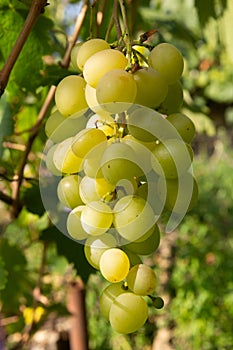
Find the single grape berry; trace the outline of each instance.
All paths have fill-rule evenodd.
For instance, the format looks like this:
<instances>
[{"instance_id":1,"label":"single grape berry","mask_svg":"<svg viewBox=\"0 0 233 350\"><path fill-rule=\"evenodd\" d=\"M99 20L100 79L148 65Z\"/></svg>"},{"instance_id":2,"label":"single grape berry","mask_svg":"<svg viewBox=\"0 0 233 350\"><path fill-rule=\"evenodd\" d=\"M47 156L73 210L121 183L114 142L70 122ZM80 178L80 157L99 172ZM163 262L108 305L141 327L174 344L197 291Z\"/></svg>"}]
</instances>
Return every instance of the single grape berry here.
<instances>
[{"instance_id":1,"label":"single grape berry","mask_svg":"<svg viewBox=\"0 0 233 350\"><path fill-rule=\"evenodd\" d=\"M164 300L160 297L154 297L153 300L153 305L156 309L160 309L164 307Z\"/></svg>"}]
</instances>

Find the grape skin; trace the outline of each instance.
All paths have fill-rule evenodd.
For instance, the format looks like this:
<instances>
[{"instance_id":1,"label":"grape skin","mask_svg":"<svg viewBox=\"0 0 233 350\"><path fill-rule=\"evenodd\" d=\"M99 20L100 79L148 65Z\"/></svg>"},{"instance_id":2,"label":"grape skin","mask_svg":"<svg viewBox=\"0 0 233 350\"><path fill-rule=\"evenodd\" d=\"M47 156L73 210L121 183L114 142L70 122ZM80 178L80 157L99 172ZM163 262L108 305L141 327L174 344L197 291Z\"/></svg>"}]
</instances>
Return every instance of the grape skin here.
<instances>
[{"instance_id":1,"label":"grape skin","mask_svg":"<svg viewBox=\"0 0 233 350\"><path fill-rule=\"evenodd\" d=\"M106 250L101 256L99 266L100 266L100 270L104 278L110 282L115 283L119 282L125 279L129 271L130 265L129 259L126 253L122 250L118 248L113 248Z\"/></svg>"},{"instance_id":2,"label":"grape skin","mask_svg":"<svg viewBox=\"0 0 233 350\"><path fill-rule=\"evenodd\" d=\"M113 329L119 333L126 334L132 333L136 331L143 326L146 321L148 317L148 307L146 301L140 296L130 292L125 292L127 293L122 293L116 297L111 306L109 314L109 320L111 325Z\"/></svg>"}]
</instances>

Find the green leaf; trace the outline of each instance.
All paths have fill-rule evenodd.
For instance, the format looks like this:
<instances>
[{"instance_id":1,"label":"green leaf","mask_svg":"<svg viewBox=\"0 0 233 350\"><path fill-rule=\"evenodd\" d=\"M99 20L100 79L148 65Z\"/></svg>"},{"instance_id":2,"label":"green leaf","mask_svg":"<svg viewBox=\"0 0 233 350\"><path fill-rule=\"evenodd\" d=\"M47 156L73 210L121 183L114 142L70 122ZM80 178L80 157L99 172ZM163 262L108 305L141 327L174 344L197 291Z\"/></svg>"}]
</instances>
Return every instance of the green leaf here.
<instances>
[{"instance_id":1,"label":"green leaf","mask_svg":"<svg viewBox=\"0 0 233 350\"><path fill-rule=\"evenodd\" d=\"M8 274L5 268L5 266L4 262L0 256L0 290L4 289L7 282L7 278Z\"/></svg>"},{"instance_id":2,"label":"green leaf","mask_svg":"<svg viewBox=\"0 0 233 350\"><path fill-rule=\"evenodd\" d=\"M208 21L210 17L215 17L216 13L215 12L215 1L211 0L195 0L195 7L196 7L199 19L199 21L202 27L204 27Z\"/></svg>"},{"instance_id":3,"label":"green leaf","mask_svg":"<svg viewBox=\"0 0 233 350\"><path fill-rule=\"evenodd\" d=\"M1 99L0 102L0 157L2 156L3 150L3 144L4 138L12 134L13 130L14 122L12 116L12 111L10 106L6 99L6 94L4 94Z\"/></svg>"},{"instance_id":4,"label":"green leaf","mask_svg":"<svg viewBox=\"0 0 233 350\"><path fill-rule=\"evenodd\" d=\"M22 191L22 200L24 204L28 211L39 216L42 216L45 211L45 209L41 198L39 184L37 183L33 183L32 182L31 187L23 188Z\"/></svg>"},{"instance_id":5,"label":"green leaf","mask_svg":"<svg viewBox=\"0 0 233 350\"><path fill-rule=\"evenodd\" d=\"M56 243L58 253L65 256L70 263L73 263L78 273L84 282L88 282L87 281L90 274L96 272L96 270L90 266L85 257L84 252L83 245L69 238L64 234L59 231L55 226L53 226L45 230L44 230L41 236L41 239L47 241L52 241Z\"/></svg>"},{"instance_id":6,"label":"green leaf","mask_svg":"<svg viewBox=\"0 0 233 350\"><path fill-rule=\"evenodd\" d=\"M53 50L51 43L49 32L53 26L53 22L42 14L38 19L24 46L11 73L7 89L12 98L18 98L21 91L30 91L35 92L40 84L42 78L41 71L43 70L44 64L42 56L51 54ZM23 26L25 19L28 15L28 11L17 7L13 3L13 8L8 4L9 8L0 6L0 22L1 32L0 37L1 59L0 64L2 65L6 60L9 55L20 32Z\"/></svg>"},{"instance_id":7,"label":"green leaf","mask_svg":"<svg viewBox=\"0 0 233 350\"><path fill-rule=\"evenodd\" d=\"M2 239L0 243L0 254L4 262L5 266L8 276L4 289L0 290L0 295L2 306L2 312L7 313L17 313L22 298L30 297L30 293L31 287L29 276L27 272L27 263L22 251L16 246L10 244L6 239Z\"/></svg>"}]
</instances>

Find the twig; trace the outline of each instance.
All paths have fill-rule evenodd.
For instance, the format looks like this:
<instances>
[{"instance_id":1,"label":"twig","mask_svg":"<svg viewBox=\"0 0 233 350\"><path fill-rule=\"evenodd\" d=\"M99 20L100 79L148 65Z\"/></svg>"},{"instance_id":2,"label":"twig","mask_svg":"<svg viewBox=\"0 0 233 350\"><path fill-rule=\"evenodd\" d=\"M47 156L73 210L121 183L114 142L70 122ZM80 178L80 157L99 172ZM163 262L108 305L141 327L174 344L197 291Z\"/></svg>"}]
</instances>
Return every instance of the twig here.
<instances>
[{"instance_id":1,"label":"twig","mask_svg":"<svg viewBox=\"0 0 233 350\"><path fill-rule=\"evenodd\" d=\"M13 199L9 196L4 193L5 192L0 191L0 201L2 201L7 204L10 205L14 204L13 203Z\"/></svg>"},{"instance_id":2,"label":"twig","mask_svg":"<svg viewBox=\"0 0 233 350\"><path fill-rule=\"evenodd\" d=\"M11 213L13 217L17 217L21 209L20 202L20 190L24 177L24 169L27 163L28 157L30 153L33 144L40 130L43 121L45 116L49 110L50 106L53 101L56 88L55 86L51 86L51 87L44 103L40 111L36 122L31 129L31 134L26 145L26 147L18 169L17 175L18 181L13 188L12 192L13 204L11 209ZM85 18L88 7L87 5L88 1L85 2L77 18L77 19L73 35L72 35L69 46L68 46L61 64L62 68L66 68L69 66L70 58L70 53L76 41L81 29L83 22Z\"/></svg>"},{"instance_id":3,"label":"twig","mask_svg":"<svg viewBox=\"0 0 233 350\"><path fill-rule=\"evenodd\" d=\"M22 29L9 56L0 72L0 98L4 92L8 82L10 74L19 55L30 33L40 14L44 12L44 8L48 5L47 0L34 0L32 3L31 7Z\"/></svg>"}]
</instances>

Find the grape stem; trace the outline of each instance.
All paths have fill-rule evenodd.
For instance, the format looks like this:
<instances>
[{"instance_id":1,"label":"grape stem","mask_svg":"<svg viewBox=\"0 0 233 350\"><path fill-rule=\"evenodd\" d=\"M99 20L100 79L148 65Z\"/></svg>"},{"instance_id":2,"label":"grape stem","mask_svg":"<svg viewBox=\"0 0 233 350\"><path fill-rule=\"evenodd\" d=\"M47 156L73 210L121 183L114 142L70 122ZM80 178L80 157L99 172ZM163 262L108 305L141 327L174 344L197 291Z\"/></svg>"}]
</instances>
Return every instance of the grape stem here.
<instances>
[{"instance_id":1,"label":"grape stem","mask_svg":"<svg viewBox=\"0 0 233 350\"><path fill-rule=\"evenodd\" d=\"M0 73L0 98L4 92L6 87L12 70L24 45L32 29L38 18L44 11L44 9L48 4L47 0L33 0L32 4L27 17L25 21L22 29L9 56L8 57Z\"/></svg>"},{"instance_id":2,"label":"grape stem","mask_svg":"<svg viewBox=\"0 0 233 350\"><path fill-rule=\"evenodd\" d=\"M127 20L127 16L126 11L125 4L124 0L119 0L123 22L124 30L124 40L125 42L128 59L128 63L131 68L132 59L131 54L132 56L132 52L130 36Z\"/></svg>"}]
</instances>

